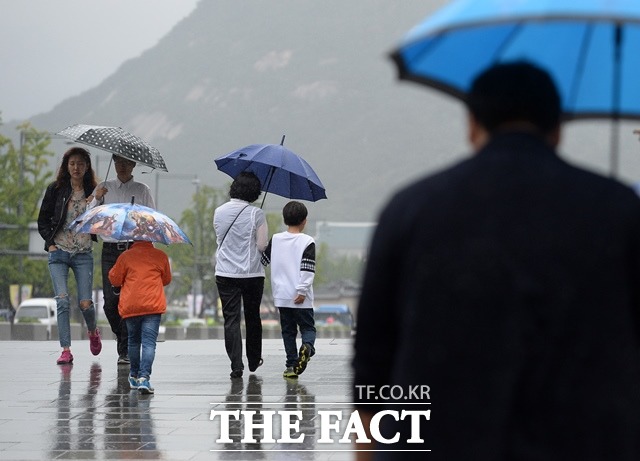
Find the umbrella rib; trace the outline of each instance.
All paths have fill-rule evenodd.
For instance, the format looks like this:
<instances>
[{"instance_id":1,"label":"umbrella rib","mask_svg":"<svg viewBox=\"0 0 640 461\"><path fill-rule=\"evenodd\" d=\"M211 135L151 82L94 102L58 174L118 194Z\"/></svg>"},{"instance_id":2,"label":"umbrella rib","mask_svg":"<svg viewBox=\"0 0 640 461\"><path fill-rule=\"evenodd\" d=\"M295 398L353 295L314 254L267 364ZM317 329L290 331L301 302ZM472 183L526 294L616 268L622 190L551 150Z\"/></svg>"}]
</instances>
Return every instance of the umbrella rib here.
<instances>
[{"instance_id":1,"label":"umbrella rib","mask_svg":"<svg viewBox=\"0 0 640 461\"><path fill-rule=\"evenodd\" d=\"M399 79L409 79L408 76L412 74L409 70L404 57L402 54L402 48L399 48L398 50L390 54L391 59L395 62L398 68L399 72ZM423 55L428 54L431 50L433 48L438 46L439 42L443 39L443 35L438 35L431 41L425 46L424 45L412 60L417 60L421 59Z\"/></svg>"},{"instance_id":2,"label":"umbrella rib","mask_svg":"<svg viewBox=\"0 0 640 461\"><path fill-rule=\"evenodd\" d=\"M578 60L573 78L573 82L569 87L573 89L571 94L568 96L568 100L565 106L566 108L573 107L578 97L580 83L582 82L580 76L584 74L588 51L593 34L594 25L591 23L585 28L584 37L581 44L578 56Z\"/></svg>"},{"instance_id":3,"label":"umbrella rib","mask_svg":"<svg viewBox=\"0 0 640 461\"><path fill-rule=\"evenodd\" d=\"M494 53L494 58L490 61L494 64L499 61L505 49L508 48L515 39L521 32L523 24L523 22L519 21L513 25L512 29L507 36L503 42L496 49Z\"/></svg>"}]
</instances>

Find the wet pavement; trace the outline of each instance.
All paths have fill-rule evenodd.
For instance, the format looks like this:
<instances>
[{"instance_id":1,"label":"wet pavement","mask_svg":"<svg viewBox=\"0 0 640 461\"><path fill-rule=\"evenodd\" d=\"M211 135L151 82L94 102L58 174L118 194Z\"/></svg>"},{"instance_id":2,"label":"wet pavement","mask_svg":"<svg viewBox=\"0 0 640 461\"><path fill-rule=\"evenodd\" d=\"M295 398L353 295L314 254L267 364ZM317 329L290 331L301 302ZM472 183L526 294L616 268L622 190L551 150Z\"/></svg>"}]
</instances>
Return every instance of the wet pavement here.
<instances>
[{"instance_id":1,"label":"wet pavement","mask_svg":"<svg viewBox=\"0 0 640 461\"><path fill-rule=\"evenodd\" d=\"M350 402L351 368L351 339L319 339L316 344L317 354L310 362L306 371L296 380L283 378L284 352L281 340L267 338L263 343L264 364L254 374L245 369L243 379L229 379L229 364L222 340L167 341L158 343L151 382L155 390L155 395L140 395L127 384L128 367L116 365L115 341L105 341L102 353L95 358L89 353L88 340L73 341L74 365L59 366L54 363L61 352L56 341L0 341L0 460L119 460L123 459L168 460L354 460L353 445L336 441L343 436L338 429L325 435L325 443L317 443L323 436L319 413L332 411L344 416L336 425L343 428L352 410ZM255 416L240 412L238 419L229 415L228 436L220 413L210 419L212 411L256 411ZM283 429L284 411L298 412L290 417L295 429ZM285 441L286 434L297 442ZM328 436L336 443L326 443Z\"/></svg>"}]
</instances>

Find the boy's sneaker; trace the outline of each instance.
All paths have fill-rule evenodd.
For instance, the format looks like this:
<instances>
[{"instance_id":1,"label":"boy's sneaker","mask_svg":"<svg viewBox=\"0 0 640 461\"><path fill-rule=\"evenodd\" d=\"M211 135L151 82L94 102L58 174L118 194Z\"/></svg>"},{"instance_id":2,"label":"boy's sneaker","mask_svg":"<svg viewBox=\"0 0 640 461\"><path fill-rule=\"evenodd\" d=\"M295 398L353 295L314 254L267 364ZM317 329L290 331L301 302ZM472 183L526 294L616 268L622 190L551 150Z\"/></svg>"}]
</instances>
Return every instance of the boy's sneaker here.
<instances>
[{"instance_id":1,"label":"boy's sneaker","mask_svg":"<svg viewBox=\"0 0 640 461\"><path fill-rule=\"evenodd\" d=\"M137 381L137 386L138 391L142 394L152 394L154 393L154 389L151 385L149 379L145 378L139 378Z\"/></svg>"},{"instance_id":2,"label":"boy's sneaker","mask_svg":"<svg viewBox=\"0 0 640 461\"><path fill-rule=\"evenodd\" d=\"M287 367L283 373L283 377L286 378L297 378L297 375L293 367Z\"/></svg>"},{"instance_id":3,"label":"boy's sneaker","mask_svg":"<svg viewBox=\"0 0 640 461\"><path fill-rule=\"evenodd\" d=\"M130 360L128 356L128 354L121 354L123 355L119 355L117 362L118 365L128 365L130 364Z\"/></svg>"},{"instance_id":4,"label":"boy's sneaker","mask_svg":"<svg viewBox=\"0 0 640 461\"><path fill-rule=\"evenodd\" d=\"M310 359L312 354L312 347L307 343L303 343L299 351L298 361L294 367L294 372L298 375L302 374L305 370Z\"/></svg>"},{"instance_id":5,"label":"boy's sneaker","mask_svg":"<svg viewBox=\"0 0 640 461\"><path fill-rule=\"evenodd\" d=\"M61 355L57 360L57 364L61 365L62 364L69 364L73 362L73 356L70 351L71 350L63 350Z\"/></svg>"},{"instance_id":6,"label":"boy's sneaker","mask_svg":"<svg viewBox=\"0 0 640 461\"><path fill-rule=\"evenodd\" d=\"M128 376L128 380L130 387L130 389L138 389L139 385L138 384L138 380L137 378L130 375Z\"/></svg>"},{"instance_id":7,"label":"boy's sneaker","mask_svg":"<svg viewBox=\"0 0 640 461\"><path fill-rule=\"evenodd\" d=\"M89 331L88 334L90 342L90 349L91 353L95 356L99 355L102 349L102 346L100 332L97 327L93 333Z\"/></svg>"}]
</instances>

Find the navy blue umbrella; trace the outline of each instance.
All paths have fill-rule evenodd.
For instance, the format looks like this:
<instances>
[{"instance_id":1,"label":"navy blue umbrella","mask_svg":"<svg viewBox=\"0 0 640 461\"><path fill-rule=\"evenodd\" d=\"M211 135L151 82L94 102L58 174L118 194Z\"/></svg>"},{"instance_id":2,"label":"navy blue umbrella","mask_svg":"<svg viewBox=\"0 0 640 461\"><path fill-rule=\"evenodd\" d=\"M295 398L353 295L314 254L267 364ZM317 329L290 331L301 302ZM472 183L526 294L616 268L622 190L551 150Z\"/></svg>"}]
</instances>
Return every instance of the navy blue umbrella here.
<instances>
[{"instance_id":1,"label":"navy blue umbrella","mask_svg":"<svg viewBox=\"0 0 640 461\"><path fill-rule=\"evenodd\" d=\"M283 135L281 144L253 144L234 151L215 159L217 168L235 179L239 173L246 171L255 173L260 180L264 193L269 192L287 198L305 200L314 202L321 199L326 199L325 188L317 175L308 163L300 156L287 149L283 145L285 137Z\"/></svg>"},{"instance_id":2,"label":"navy blue umbrella","mask_svg":"<svg viewBox=\"0 0 640 461\"><path fill-rule=\"evenodd\" d=\"M617 166L617 120L621 118L640 119L640 60L637 55L640 42L640 0L455 0L427 18L408 33L392 54L399 72L399 78L415 81L438 89L456 97L464 98L475 76L485 68L495 63L523 59L533 62L549 71L559 88L562 98L562 108L566 119L595 118L613 118L611 170L614 174Z\"/></svg>"}]
</instances>

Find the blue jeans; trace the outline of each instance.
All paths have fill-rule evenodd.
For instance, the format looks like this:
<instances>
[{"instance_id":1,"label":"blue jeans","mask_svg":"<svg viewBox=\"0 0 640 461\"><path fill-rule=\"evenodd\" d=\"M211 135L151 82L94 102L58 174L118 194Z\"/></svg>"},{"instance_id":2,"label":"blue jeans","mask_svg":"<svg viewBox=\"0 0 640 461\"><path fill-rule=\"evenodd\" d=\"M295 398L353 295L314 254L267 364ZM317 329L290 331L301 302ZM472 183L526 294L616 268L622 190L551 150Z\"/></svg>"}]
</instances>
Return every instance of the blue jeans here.
<instances>
[{"instance_id":1,"label":"blue jeans","mask_svg":"<svg viewBox=\"0 0 640 461\"><path fill-rule=\"evenodd\" d=\"M128 351L130 362L130 375L134 377L150 379L153 363L155 356L156 345L161 319L161 314L150 314L132 317L125 318L128 334Z\"/></svg>"},{"instance_id":2,"label":"blue jeans","mask_svg":"<svg viewBox=\"0 0 640 461\"><path fill-rule=\"evenodd\" d=\"M71 343L70 322L70 301L68 289L68 283L69 269L73 271L75 277L78 293L78 303L92 299L93 273L93 256L91 251L83 253L72 254L60 249L48 253L48 265L53 285L57 308L57 320L59 339L61 347L70 347ZM92 331L96 329L96 315L94 303L92 301L90 307L81 311L88 330Z\"/></svg>"},{"instance_id":3,"label":"blue jeans","mask_svg":"<svg viewBox=\"0 0 640 461\"><path fill-rule=\"evenodd\" d=\"M308 343L311 347L311 356L315 354L314 346L316 337L316 331L313 312L313 308L291 308L279 307L281 331L286 355L286 367L291 367L295 365L298 359L298 350L296 342L297 333L299 327L302 343Z\"/></svg>"}]
</instances>

